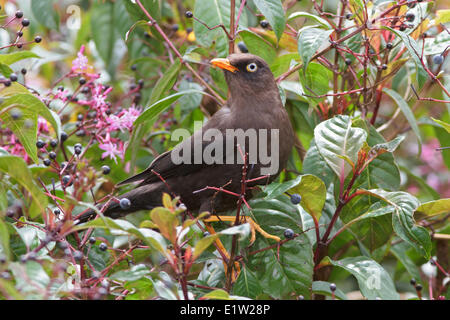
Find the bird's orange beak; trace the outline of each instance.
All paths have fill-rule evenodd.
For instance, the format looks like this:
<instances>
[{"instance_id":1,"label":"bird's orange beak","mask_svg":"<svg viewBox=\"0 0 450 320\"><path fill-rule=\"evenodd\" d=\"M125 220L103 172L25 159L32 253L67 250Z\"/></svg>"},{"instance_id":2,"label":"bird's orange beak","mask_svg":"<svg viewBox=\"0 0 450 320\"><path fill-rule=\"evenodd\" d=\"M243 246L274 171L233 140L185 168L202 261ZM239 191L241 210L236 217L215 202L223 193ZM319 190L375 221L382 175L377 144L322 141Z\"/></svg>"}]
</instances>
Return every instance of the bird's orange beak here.
<instances>
[{"instance_id":1,"label":"bird's orange beak","mask_svg":"<svg viewBox=\"0 0 450 320\"><path fill-rule=\"evenodd\" d=\"M218 67L222 69L227 70L234 73L235 72L239 69L232 65L228 59L220 58L214 58L216 59L212 59L210 62L213 66Z\"/></svg>"}]
</instances>

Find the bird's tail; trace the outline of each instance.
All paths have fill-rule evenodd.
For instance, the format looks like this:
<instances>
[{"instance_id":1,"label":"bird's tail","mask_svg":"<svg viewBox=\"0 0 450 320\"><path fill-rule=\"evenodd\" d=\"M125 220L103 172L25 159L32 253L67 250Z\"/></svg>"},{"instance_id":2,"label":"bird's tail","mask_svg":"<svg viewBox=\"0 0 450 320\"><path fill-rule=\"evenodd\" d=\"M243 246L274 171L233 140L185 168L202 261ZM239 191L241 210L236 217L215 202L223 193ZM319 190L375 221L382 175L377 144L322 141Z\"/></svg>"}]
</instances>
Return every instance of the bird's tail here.
<instances>
[{"instance_id":1,"label":"bird's tail","mask_svg":"<svg viewBox=\"0 0 450 320\"><path fill-rule=\"evenodd\" d=\"M153 184L151 185L145 185L134 189L118 197L118 201L110 201L108 207L103 211L103 215L115 219L140 210L149 210L157 206L162 205L162 194L160 190L157 190L158 184ZM97 213L91 209L76 218L78 224L86 222L96 217ZM130 201L119 201L123 199L127 199Z\"/></svg>"}]
</instances>

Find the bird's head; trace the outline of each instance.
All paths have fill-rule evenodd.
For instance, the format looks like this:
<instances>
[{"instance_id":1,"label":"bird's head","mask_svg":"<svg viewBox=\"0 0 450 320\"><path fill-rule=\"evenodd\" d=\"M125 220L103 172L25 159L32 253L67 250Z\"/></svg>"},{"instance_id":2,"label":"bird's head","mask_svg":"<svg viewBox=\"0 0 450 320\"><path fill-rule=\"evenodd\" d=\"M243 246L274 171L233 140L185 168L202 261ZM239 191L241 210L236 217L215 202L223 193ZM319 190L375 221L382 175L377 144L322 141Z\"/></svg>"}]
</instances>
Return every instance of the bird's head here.
<instances>
[{"instance_id":1,"label":"bird's head","mask_svg":"<svg viewBox=\"0 0 450 320\"><path fill-rule=\"evenodd\" d=\"M269 91L276 90L277 95L278 92L277 86L273 75L267 63L261 57L246 53L240 53L238 54L231 54L226 59L220 58L211 60L211 64L224 70L225 78L229 88L232 97L246 97L265 96Z\"/></svg>"}]
</instances>

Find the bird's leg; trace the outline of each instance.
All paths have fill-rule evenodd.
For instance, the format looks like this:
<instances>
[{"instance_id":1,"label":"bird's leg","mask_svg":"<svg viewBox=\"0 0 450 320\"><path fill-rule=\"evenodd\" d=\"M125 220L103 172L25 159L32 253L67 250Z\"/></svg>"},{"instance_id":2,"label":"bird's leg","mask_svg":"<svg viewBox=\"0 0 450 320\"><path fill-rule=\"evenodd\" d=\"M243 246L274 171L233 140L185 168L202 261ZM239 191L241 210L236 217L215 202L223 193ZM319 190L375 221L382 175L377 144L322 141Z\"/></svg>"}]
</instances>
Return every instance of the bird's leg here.
<instances>
[{"instance_id":1,"label":"bird's leg","mask_svg":"<svg viewBox=\"0 0 450 320\"><path fill-rule=\"evenodd\" d=\"M256 236L255 235L255 231L257 231L266 238L272 239L278 242L282 241L281 240L278 236L272 235L263 230L251 217L246 216L242 216L242 217L245 221L246 222L250 224L252 233L250 241L252 245L255 240ZM203 221L208 223L211 222L223 221L234 222L236 217L232 216L211 216L203 220Z\"/></svg>"},{"instance_id":2,"label":"bird's leg","mask_svg":"<svg viewBox=\"0 0 450 320\"><path fill-rule=\"evenodd\" d=\"M218 248L225 256L229 260L230 256L228 252L223 245L219 238L218 237L215 241L215 242ZM237 278L240 272L240 266L238 262L236 261L234 265L235 265L235 273L234 271L232 275L233 283ZM216 233L214 229L211 225L207 224L205 226L208 231L211 235ZM223 261L223 262L225 269L225 273L228 274L228 269L226 261Z\"/></svg>"}]
</instances>

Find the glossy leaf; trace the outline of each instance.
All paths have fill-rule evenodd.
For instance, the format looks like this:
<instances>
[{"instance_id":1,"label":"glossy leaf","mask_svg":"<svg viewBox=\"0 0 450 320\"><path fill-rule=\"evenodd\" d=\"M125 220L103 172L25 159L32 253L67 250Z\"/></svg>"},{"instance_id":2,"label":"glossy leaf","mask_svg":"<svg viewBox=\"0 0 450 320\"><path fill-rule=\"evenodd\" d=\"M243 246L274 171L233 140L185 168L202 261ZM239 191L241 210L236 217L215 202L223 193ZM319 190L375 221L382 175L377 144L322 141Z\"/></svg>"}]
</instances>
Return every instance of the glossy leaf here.
<instances>
[{"instance_id":1,"label":"glossy leaf","mask_svg":"<svg viewBox=\"0 0 450 320\"><path fill-rule=\"evenodd\" d=\"M303 18L307 18L313 20L314 20L314 22L318 23L323 27L326 29L330 29L331 27L328 22L324 19L316 15L306 12L295 12L291 14L290 14L287 19L288 22L295 19L299 17Z\"/></svg>"},{"instance_id":2,"label":"glossy leaf","mask_svg":"<svg viewBox=\"0 0 450 320\"><path fill-rule=\"evenodd\" d=\"M312 260L312 247L306 234L302 233L296 238L285 243L279 248L279 253L276 247L272 249L259 252L248 257L246 266L253 271L255 276L264 292L274 298L281 299L292 297L291 294L302 295L307 299L310 297L310 289L312 282L313 267ZM282 196L278 199L267 200L261 199L256 199L249 202L252 209L251 214L255 220L266 232L282 237L285 229L289 228L297 233L301 233L301 218L296 208L292 205L287 197ZM252 251L268 247L273 241L257 235L257 239L250 249Z\"/></svg>"},{"instance_id":3,"label":"glossy leaf","mask_svg":"<svg viewBox=\"0 0 450 320\"><path fill-rule=\"evenodd\" d=\"M312 292L316 294L324 295L332 297L332 292L330 289L330 282L322 281L314 281L312 284ZM340 300L347 300L347 298L345 294L338 288L337 287L334 293L335 297L336 298Z\"/></svg>"},{"instance_id":4,"label":"glossy leaf","mask_svg":"<svg viewBox=\"0 0 450 320\"><path fill-rule=\"evenodd\" d=\"M243 30L238 33L246 45L250 53L254 54L262 58L270 65L274 61L276 57L276 53L275 49L269 42L258 35L250 31L246 30Z\"/></svg>"},{"instance_id":5,"label":"glossy leaf","mask_svg":"<svg viewBox=\"0 0 450 320\"><path fill-rule=\"evenodd\" d=\"M57 12L54 8L56 2L53 0L40 0L38 1L31 1L31 9L35 18L43 25L49 29L57 30L59 26L59 16Z\"/></svg>"},{"instance_id":6,"label":"glossy leaf","mask_svg":"<svg viewBox=\"0 0 450 320\"><path fill-rule=\"evenodd\" d=\"M311 59L316 52L324 43L328 41L329 37L334 30L326 30L319 28L309 27L305 27L299 31L298 40L298 51L302 60L303 64L303 69L305 73Z\"/></svg>"},{"instance_id":7,"label":"glossy leaf","mask_svg":"<svg viewBox=\"0 0 450 320\"><path fill-rule=\"evenodd\" d=\"M29 213L31 218L35 218L41 213L45 211L48 202L47 197L43 194L41 190L36 184L33 179L32 175L27 165L23 159L19 157L8 155L0 155L0 171L8 175L16 181L21 186L28 192L31 197L31 205L29 209Z\"/></svg>"},{"instance_id":8,"label":"glossy leaf","mask_svg":"<svg viewBox=\"0 0 450 320\"><path fill-rule=\"evenodd\" d=\"M344 269L352 274L357 280L361 293L368 299L373 300L379 298L383 300L399 300L399 296L395 288L393 281L385 269L375 261L366 257L348 257L350 258L345 258L338 261L334 261L328 258L328 261L333 265Z\"/></svg>"},{"instance_id":9,"label":"glossy leaf","mask_svg":"<svg viewBox=\"0 0 450 320\"><path fill-rule=\"evenodd\" d=\"M448 212L450 211L450 198L445 198L447 199L440 199L423 203L416 209L416 212L421 212L427 215L428 216L432 216L437 215Z\"/></svg>"},{"instance_id":10,"label":"glossy leaf","mask_svg":"<svg viewBox=\"0 0 450 320\"><path fill-rule=\"evenodd\" d=\"M419 206L419 201L411 195L405 192L387 192L383 190L378 189L374 190L368 190L371 194L380 198L396 208L392 217L392 222L394 230L398 236L411 245L423 256L427 259L429 259L431 251L431 238L426 228L416 225L413 214Z\"/></svg>"},{"instance_id":11,"label":"glossy leaf","mask_svg":"<svg viewBox=\"0 0 450 320\"><path fill-rule=\"evenodd\" d=\"M404 115L416 136L418 140L419 144L419 151L421 148L421 142L422 144L420 132L414 115L408 104L406 102L397 92L393 90L388 88L384 88L383 91L384 92L390 96L396 103L401 111Z\"/></svg>"},{"instance_id":12,"label":"glossy leaf","mask_svg":"<svg viewBox=\"0 0 450 320\"><path fill-rule=\"evenodd\" d=\"M158 115L175 102L179 99L185 95L194 94L205 94L205 92L197 90L185 90L187 91L182 91L169 96L162 99L156 102L150 106L135 120L134 125L136 126L141 124L145 122L150 122Z\"/></svg>"},{"instance_id":13,"label":"glossy leaf","mask_svg":"<svg viewBox=\"0 0 450 320\"><path fill-rule=\"evenodd\" d=\"M278 40L280 40L281 37L285 28L285 16L281 0L253 0L254 3L258 9L265 17L270 24L275 33Z\"/></svg>"},{"instance_id":14,"label":"glossy leaf","mask_svg":"<svg viewBox=\"0 0 450 320\"><path fill-rule=\"evenodd\" d=\"M346 116L337 116L332 119L324 121L317 126L314 131L315 138L315 142L319 152L338 177L348 175L352 168L341 156L347 157L355 164L358 156L358 152L367 138L367 133L362 129L352 127L352 123L350 117Z\"/></svg>"}]
</instances>

